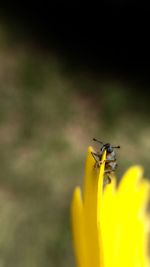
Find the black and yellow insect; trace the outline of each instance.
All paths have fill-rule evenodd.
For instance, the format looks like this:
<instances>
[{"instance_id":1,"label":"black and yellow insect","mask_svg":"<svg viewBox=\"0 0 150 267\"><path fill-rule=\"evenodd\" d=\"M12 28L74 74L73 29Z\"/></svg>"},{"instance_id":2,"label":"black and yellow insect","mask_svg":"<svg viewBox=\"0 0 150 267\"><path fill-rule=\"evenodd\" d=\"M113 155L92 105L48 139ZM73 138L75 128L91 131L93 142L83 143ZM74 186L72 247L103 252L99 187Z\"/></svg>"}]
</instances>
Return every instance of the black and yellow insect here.
<instances>
[{"instance_id":1,"label":"black and yellow insect","mask_svg":"<svg viewBox=\"0 0 150 267\"><path fill-rule=\"evenodd\" d=\"M117 148L117 149L121 147L119 146L111 146L110 143L104 143L94 138L93 137L93 141L95 141L103 145L101 147L99 152L91 152L96 162L94 166L99 168L102 163L102 157L104 150L106 150L106 154L105 167L104 176L105 174L106 178L104 181L104 184L110 183L111 181L111 173L115 171L118 165L117 163L116 154L114 149Z\"/></svg>"}]
</instances>

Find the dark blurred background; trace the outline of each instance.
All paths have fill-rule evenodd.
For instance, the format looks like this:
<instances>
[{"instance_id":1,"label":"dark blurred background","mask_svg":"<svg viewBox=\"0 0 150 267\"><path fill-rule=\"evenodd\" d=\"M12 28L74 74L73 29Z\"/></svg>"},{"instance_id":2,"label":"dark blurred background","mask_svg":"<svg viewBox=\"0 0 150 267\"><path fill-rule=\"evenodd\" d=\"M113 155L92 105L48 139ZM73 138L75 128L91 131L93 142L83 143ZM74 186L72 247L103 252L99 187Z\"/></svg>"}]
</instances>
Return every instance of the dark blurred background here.
<instances>
[{"instance_id":1,"label":"dark blurred background","mask_svg":"<svg viewBox=\"0 0 150 267\"><path fill-rule=\"evenodd\" d=\"M134 1L118 3L106 3L92 10L91 6L82 9L78 3L71 7L66 4L58 4L50 7L43 4L28 5L23 3L19 6L5 3L0 10L0 160L0 261L1 266L21 267L58 266L75 266L71 240L70 217L70 203L73 190L76 185L82 185L86 155L88 146L93 145L92 138L96 137L105 142L109 142L122 147L118 152L118 169L116 173L118 181L126 169L133 164L141 164L145 170L144 175L148 180L150 171L149 160L150 143L149 108L150 69L149 12L145 4L135 4Z\"/></svg>"}]
</instances>

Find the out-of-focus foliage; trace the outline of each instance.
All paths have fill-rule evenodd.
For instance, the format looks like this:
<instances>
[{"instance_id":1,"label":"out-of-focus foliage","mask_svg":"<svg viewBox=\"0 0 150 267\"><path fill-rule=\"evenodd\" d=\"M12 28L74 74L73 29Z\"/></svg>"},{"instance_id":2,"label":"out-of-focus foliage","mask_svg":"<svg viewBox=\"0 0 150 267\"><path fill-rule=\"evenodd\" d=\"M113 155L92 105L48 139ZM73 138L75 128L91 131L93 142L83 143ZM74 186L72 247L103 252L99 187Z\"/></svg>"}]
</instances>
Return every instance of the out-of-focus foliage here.
<instances>
[{"instance_id":1,"label":"out-of-focus foliage","mask_svg":"<svg viewBox=\"0 0 150 267\"><path fill-rule=\"evenodd\" d=\"M142 164L145 169L145 174L150 172L149 160L150 138L149 115L147 111L147 99L142 90L135 93L132 83L124 83L117 79L110 79L109 76L95 75L80 67L75 70L67 68L66 63L55 54L37 49L36 44L12 42L5 37L5 32L1 28L0 33L0 154L0 258L0 266L16 267L67 266L74 266L70 227L70 201L74 186L81 183L84 170L84 161L87 149L92 142L93 137L116 144L121 146L118 157L118 168L117 175L118 179L126 168L132 164Z\"/></svg>"}]
</instances>

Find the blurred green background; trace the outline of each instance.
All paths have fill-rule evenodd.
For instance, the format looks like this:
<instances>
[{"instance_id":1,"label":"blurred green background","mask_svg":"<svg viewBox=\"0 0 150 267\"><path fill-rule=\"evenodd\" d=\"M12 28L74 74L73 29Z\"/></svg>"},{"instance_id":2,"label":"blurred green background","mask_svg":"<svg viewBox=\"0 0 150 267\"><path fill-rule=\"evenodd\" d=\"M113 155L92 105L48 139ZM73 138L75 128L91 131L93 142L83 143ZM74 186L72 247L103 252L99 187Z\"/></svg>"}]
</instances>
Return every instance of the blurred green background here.
<instances>
[{"instance_id":1,"label":"blurred green background","mask_svg":"<svg viewBox=\"0 0 150 267\"><path fill-rule=\"evenodd\" d=\"M57 51L42 49L38 44L28 39L18 38L18 32L13 31L8 25L1 23L0 30L0 154L0 266L11 267L26 267L75 266L71 239L70 218L70 203L74 187L81 184L84 173L84 167L88 145L94 145L91 138L95 137L105 142L110 142L115 145L120 145L122 149L118 150L118 168L116 174L119 180L127 168L134 164L141 164L144 168L146 177L149 178L150 169L149 158L150 145L149 106L149 95L144 88L135 81L124 79L119 76L104 72L92 72L88 67L80 65L75 66L67 61Z\"/></svg>"}]
</instances>

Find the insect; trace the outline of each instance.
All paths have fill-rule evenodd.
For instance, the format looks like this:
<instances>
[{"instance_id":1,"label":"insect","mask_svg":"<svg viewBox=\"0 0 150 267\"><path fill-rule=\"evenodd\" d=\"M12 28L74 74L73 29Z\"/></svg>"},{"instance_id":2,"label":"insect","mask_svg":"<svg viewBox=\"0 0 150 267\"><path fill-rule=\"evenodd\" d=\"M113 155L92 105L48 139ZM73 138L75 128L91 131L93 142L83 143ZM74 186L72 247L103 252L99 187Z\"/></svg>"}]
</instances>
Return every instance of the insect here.
<instances>
[{"instance_id":1,"label":"insect","mask_svg":"<svg viewBox=\"0 0 150 267\"><path fill-rule=\"evenodd\" d=\"M94 138L93 137L93 141L95 141L103 145L101 147L99 152L91 152L96 162L94 166L99 168L102 163L103 163L102 158L102 157L104 150L106 150L106 154L105 167L104 175L106 176L106 179L104 179L104 184L112 183L111 182L111 173L115 171L118 165L117 163L115 150L113 149L117 148L117 149L121 147L119 146L111 146L110 143L104 143Z\"/></svg>"}]
</instances>

